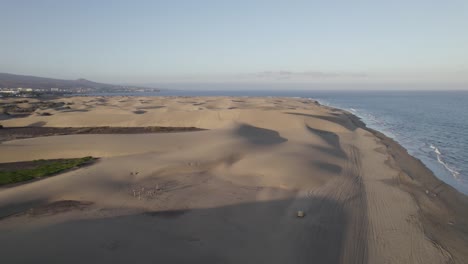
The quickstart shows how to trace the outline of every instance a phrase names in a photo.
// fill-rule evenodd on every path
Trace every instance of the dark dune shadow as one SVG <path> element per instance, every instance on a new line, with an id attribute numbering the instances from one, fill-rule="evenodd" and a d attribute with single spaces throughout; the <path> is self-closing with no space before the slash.
<path id="1" fill-rule="evenodd" d="M 0 207 L 0 221 L 4 218 L 14 215 L 26 212 L 31 208 L 39 206 L 46 203 L 46 201 L 44 200 L 31 200 L 26 202 L 18 203 L 13 203 L 3 206 Z"/>
<path id="2" fill-rule="evenodd" d="M 235 131 L 236 135 L 237 135 L 247 140 L 249 143 L 257 145 L 271 145 L 283 143 L 287 141 L 287 139 L 280 136 L 280 134 L 276 131 L 257 127 L 245 124 L 241 124 Z"/>
<path id="3" fill-rule="evenodd" d="M 0 121 L 3 120 L 8 120 L 14 118 L 9 115 L 4 113 L 0 113 Z"/>
<path id="4" fill-rule="evenodd" d="M 86 263 L 91 259 L 96 263 L 133 263 L 136 258 L 143 263 L 324 263 L 335 264 L 342 263 L 345 256 L 345 263 L 367 263 L 366 237 L 350 237 L 348 243 L 359 244 L 351 255 L 344 254 L 344 249 L 349 217 L 341 204 L 329 199 L 312 197 L 298 200 L 293 199 L 262 202 L 245 203 L 214 208 L 136 213 L 131 215 L 53 223 L 28 228 L 28 233 L 21 230 L 14 230 L 0 233 L 0 244 L 2 244 L 2 260 L 6 263 Z M 296 210 L 304 210 L 307 215 L 303 218 L 296 218 Z M 37 248 L 41 244 L 54 246 Z"/>
<path id="5" fill-rule="evenodd" d="M 62 112 L 88 112 L 91 110 L 85 109 L 65 109 L 67 110 L 62 110 Z"/>
<path id="6" fill-rule="evenodd" d="M 338 115 L 328 116 L 316 115 L 300 113 L 287 112 L 286 114 L 296 115 L 301 116 L 316 118 L 328 121 L 339 125 L 344 127 L 349 130 L 353 131 L 357 129 L 357 126 L 353 123 L 351 119 L 344 115 Z"/>
<path id="7" fill-rule="evenodd" d="M 342 159 L 347 159 L 347 156 L 345 152 L 340 148 L 336 148 L 324 147 L 316 145 L 311 145 L 309 146 L 315 150 L 316 150 L 326 154 L 329 155 Z"/>
<path id="8" fill-rule="evenodd" d="M 35 127 L 30 126 L 26 127 L 3 127 L 0 131 L 0 142 L 9 140 L 27 138 L 40 137 L 45 136 L 64 135 L 87 134 L 135 134 L 158 133 L 181 132 L 200 131 L 204 130 L 193 127 L 44 127 Z"/>
<path id="9" fill-rule="evenodd" d="M 5 114 L 0 114 L 0 120 L 6 120 L 18 118 L 25 118 L 30 116 L 33 114 L 25 113 L 27 114 L 21 113 L 3 113 Z"/>
<path id="10" fill-rule="evenodd" d="M 68 212 L 74 210 L 83 210 L 92 205 L 94 203 L 85 201 L 67 200 L 59 200 L 61 201 L 56 201 L 44 204 L 40 206 L 35 207 L 23 213 L 20 213 L 20 215 L 27 215 L 33 217 L 48 215 L 53 215 Z"/>
<path id="11" fill-rule="evenodd" d="M 342 169 L 342 167 L 337 165 L 325 162 L 315 161 L 312 163 L 314 164 L 320 168 L 322 170 L 327 171 L 331 173 L 337 174 L 341 173 Z"/>
<path id="12" fill-rule="evenodd" d="M 142 109 L 146 110 L 157 109 L 163 108 L 166 106 L 145 106 L 141 107 L 138 107 L 138 109 Z"/>
<path id="13" fill-rule="evenodd" d="M 132 112 L 135 114 L 144 114 L 148 111 L 140 110 L 136 110 Z"/>
<path id="14" fill-rule="evenodd" d="M 310 127 L 311 126 L 306 125 L 306 129 L 307 128 L 309 132 L 318 136 L 327 143 L 327 144 L 336 149 L 340 149 L 342 151 L 340 144 L 340 140 L 338 135 L 332 132 L 318 129 Z"/>
<path id="15" fill-rule="evenodd" d="M 43 121 L 37 121 L 39 122 L 35 122 L 28 125 L 28 127 L 42 127 L 47 123 Z"/>
<path id="16" fill-rule="evenodd" d="M 172 211 L 159 211 L 145 212 L 144 215 L 155 217 L 170 218 L 176 218 L 181 216 L 190 211 L 191 210 L 176 210 Z"/>

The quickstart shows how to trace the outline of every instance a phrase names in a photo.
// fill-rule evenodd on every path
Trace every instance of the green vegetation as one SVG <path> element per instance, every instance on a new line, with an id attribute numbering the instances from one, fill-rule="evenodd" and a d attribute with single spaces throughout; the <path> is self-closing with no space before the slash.
<path id="1" fill-rule="evenodd" d="M 7 167 L 11 167 L 16 163 L 0 164 L 0 185 L 15 183 L 26 181 L 38 178 L 50 176 L 64 171 L 70 169 L 83 165 L 91 161 L 95 160 L 95 158 L 89 156 L 87 157 L 72 159 L 48 160 L 37 160 L 29 162 L 17 162 L 13 169 Z"/>

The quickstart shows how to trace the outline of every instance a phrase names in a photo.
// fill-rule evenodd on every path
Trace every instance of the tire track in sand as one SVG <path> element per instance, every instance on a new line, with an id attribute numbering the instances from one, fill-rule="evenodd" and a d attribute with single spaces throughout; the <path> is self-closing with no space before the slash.
<path id="1" fill-rule="evenodd" d="M 364 264 L 368 262 L 367 232 L 368 228 L 367 202 L 364 184 L 362 177 L 362 171 L 361 156 L 358 148 L 352 145 L 345 145 L 343 148 L 349 158 L 344 163 L 344 168 L 340 175 L 335 178 L 330 180 L 323 186 L 317 189 L 309 190 L 306 195 L 312 199 L 322 198 L 324 200 L 331 200 L 336 202 L 336 208 L 327 208 L 319 207 L 321 212 L 310 212 L 314 214 L 323 214 L 323 211 L 327 210 L 327 214 L 338 215 L 339 210 L 345 219 L 341 223 L 344 227 L 338 227 L 332 223 L 321 223 L 324 228 L 331 229 L 340 229 L 342 239 L 341 244 L 336 246 L 342 249 L 340 251 L 339 263 L 349 263 Z"/>
<path id="2" fill-rule="evenodd" d="M 344 193 L 344 197 L 342 197 L 347 218 L 344 243 L 341 261 L 341 263 L 368 263 L 368 257 L 367 236 L 368 224 L 367 197 L 362 175 L 362 167 L 361 156 L 358 148 L 353 145 L 347 145 L 343 147 L 348 157 L 346 161 L 343 176 L 347 179 L 344 179 L 347 188 Z"/>

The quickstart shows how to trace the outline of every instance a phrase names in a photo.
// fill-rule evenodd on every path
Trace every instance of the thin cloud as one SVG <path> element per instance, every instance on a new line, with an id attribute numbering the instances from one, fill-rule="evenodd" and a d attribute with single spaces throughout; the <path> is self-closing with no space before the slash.
<path id="1" fill-rule="evenodd" d="M 270 80 L 313 80 L 336 79 L 351 79 L 368 78 L 370 75 L 363 73 L 348 73 L 334 72 L 312 71 L 295 72 L 291 71 L 282 70 L 280 71 L 266 71 L 248 74 L 244 77 L 252 77 L 257 79 Z"/>

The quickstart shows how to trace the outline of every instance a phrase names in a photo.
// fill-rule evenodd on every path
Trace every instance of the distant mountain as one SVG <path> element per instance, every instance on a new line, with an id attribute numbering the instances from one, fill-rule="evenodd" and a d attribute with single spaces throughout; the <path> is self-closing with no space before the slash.
<path id="1" fill-rule="evenodd" d="M 69 80 L 56 79 L 40 77 L 33 76 L 19 75 L 4 73 L 0 73 L 0 88 L 17 88 L 22 87 L 22 88 L 45 89 L 53 88 L 66 89 L 72 89 L 83 88 L 100 90 L 101 89 L 107 90 L 118 89 L 122 89 L 129 88 L 128 86 L 108 84 L 99 83 L 91 81 L 85 79 Z M 134 86 L 133 86 L 130 88 L 139 88 Z"/>

